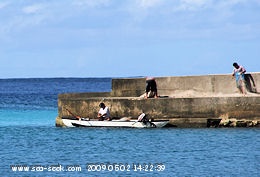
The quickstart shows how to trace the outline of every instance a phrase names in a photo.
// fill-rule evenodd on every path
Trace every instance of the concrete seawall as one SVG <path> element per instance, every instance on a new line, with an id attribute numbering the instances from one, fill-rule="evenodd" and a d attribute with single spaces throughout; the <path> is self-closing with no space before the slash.
<path id="1" fill-rule="evenodd" d="M 130 117 L 137 118 L 139 114 L 143 112 L 147 114 L 149 118 L 158 119 L 170 119 L 170 126 L 181 127 L 219 127 L 232 126 L 230 127 L 241 126 L 245 127 L 254 126 L 259 126 L 260 122 L 260 95 L 257 91 L 257 88 L 260 88 L 260 73 L 252 73 L 246 75 L 248 94 L 245 96 L 240 95 L 237 90 L 234 79 L 229 75 L 216 75 L 194 76 L 172 77 L 156 77 L 158 92 L 161 98 L 144 99 L 141 95 L 144 94 L 145 84 L 145 78 L 136 78 L 112 79 L 112 92 L 90 93 L 74 93 L 60 94 L 58 98 L 58 115 L 56 122 L 56 126 L 62 126 L 61 117 L 72 117 L 64 107 L 68 109 L 72 112 L 83 117 L 95 118 L 98 110 L 98 106 L 101 101 L 105 102 L 110 108 L 112 117 Z"/>

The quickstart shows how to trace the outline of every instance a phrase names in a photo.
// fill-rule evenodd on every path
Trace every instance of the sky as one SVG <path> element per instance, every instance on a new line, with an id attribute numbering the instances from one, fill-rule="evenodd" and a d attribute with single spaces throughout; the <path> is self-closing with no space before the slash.
<path id="1" fill-rule="evenodd" d="M 243 65 L 248 72 L 260 72 L 260 0 L 36 0 L 0 0 L 0 78 L 74 77 L 122 77 L 153 76 L 157 77 L 218 74 L 230 74 L 233 69 L 233 62 Z"/>

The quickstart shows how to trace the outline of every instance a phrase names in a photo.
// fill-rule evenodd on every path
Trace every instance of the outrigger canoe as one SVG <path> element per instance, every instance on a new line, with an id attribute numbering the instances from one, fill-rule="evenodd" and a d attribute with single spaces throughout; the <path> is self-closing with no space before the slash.
<path id="1" fill-rule="evenodd" d="M 143 116 L 140 115 L 138 119 L 134 120 L 126 120 L 122 119 L 109 121 L 104 121 L 92 120 L 88 118 L 79 118 L 81 119 L 73 118 L 62 118 L 62 120 L 65 126 L 68 127 L 115 127 L 134 128 L 161 128 L 165 126 L 170 121 L 168 120 L 158 120 L 150 121 L 146 119 L 143 118 L 146 116 L 142 115 Z"/>

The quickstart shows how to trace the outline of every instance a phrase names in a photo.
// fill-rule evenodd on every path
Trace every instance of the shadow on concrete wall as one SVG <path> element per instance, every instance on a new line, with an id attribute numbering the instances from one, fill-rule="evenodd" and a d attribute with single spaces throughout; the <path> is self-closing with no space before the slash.
<path id="1" fill-rule="evenodd" d="M 246 86 L 247 91 L 253 93 L 258 93 L 257 90 L 256 85 L 254 79 L 251 74 L 245 74 L 245 78 Z"/>

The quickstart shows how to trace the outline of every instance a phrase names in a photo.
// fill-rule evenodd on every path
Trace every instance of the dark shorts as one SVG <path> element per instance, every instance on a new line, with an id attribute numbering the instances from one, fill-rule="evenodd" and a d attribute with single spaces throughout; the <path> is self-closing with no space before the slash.
<path id="1" fill-rule="evenodd" d="M 157 92 L 157 86 L 155 80 L 146 80 L 146 92 L 152 91 L 153 92 Z"/>

